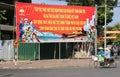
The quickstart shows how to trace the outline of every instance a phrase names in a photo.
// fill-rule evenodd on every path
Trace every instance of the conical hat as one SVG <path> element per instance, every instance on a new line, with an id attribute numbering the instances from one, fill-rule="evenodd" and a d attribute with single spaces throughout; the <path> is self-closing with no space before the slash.
<path id="1" fill-rule="evenodd" d="M 108 46 L 107 48 L 106 46 L 105 50 L 109 50 Z"/>
<path id="2" fill-rule="evenodd" d="M 100 49 L 104 49 L 101 47 L 97 48 Z"/>

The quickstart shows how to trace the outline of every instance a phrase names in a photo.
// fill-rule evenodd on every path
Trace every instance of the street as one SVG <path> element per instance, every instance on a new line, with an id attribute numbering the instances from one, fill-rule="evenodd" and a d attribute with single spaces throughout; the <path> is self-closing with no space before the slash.
<path id="1" fill-rule="evenodd" d="M 119 77 L 120 73 L 120 71 L 119 73 L 120 69 L 118 68 L 105 68 L 97 69 L 83 68 L 61 68 L 57 69 L 38 69 L 24 70 L 0 70 L 0 77 Z"/>
<path id="2" fill-rule="evenodd" d="M 117 68 L 98 68 L 82 67 L 66 67 L 62 68 L 64 67 L 60 68 L 46 68 L 42 69 L 44 68 L 40 69 L 1 69 L 0 72 L 0 77 L 119 77 L 120 75 L 120 63 L 118 59 L 117 63 L 118 61 L 118 65 Z"/>

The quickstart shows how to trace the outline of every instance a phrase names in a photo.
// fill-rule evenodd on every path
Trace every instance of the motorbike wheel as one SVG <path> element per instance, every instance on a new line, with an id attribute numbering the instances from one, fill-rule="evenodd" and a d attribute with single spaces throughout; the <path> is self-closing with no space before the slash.
<path id="1" fill-rule="evenodd" d="M 89 63 L 89 67 L 91 68 L 95 68 L 99 67 L 99 62 L 97 61 L 91 60 Z"/>
<path id="2" fill-rule="evenodd" d="M 111 62 L 109 67 L 116 68 L 117 68 L 117 62 L 113 62 L 112 64 Z"/>
<path id="3" fill-rule="evenodd" d="M 117 62 L 113 62 L 115 63 L 112 63 L 112 66 L 115 68 L 117 68 Z"/>

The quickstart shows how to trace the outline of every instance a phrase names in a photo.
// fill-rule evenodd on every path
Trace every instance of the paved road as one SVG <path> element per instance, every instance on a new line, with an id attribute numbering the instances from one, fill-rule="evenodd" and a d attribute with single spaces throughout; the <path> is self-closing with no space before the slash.
<path id="1" fill-rule="evenodd" d="M 75 68 L 71 67 L 73 68 L 62 68 L 46 69 L 30 69 L 24 70 L 26 69 L 17 70 L 13 69 L 15 70 L 11 70 L 5 69 L 7 70 L 3 69 L 5 70 L 0 70 L 0 77 L 119 77 L 120 75 L 120 70 L 119 66 L 118 68 L 100 68 L 96 69 L 88 68 L 77 68 L 73 67 Z"/>
<path id="2" fill-rule="evenodd" d="M 0 69 L 0 77 L 120 77 L 120 59 L 117 60 L 118 64 L 118 67 L 116 68 L 96 68 L 96 69 L 94 68 L 86 67 L 82 65 L 82 67 L 78 66 L 74 67 L 73 66 L 69 67 L 65 67 L 67 66 L 60 68 L 62 67 L 56 68 L 49 68 L 33 69 Z M 65 62 L 67 62 L 67 64 L 70 64 L 72 63 L 75 62 L 81 62 L 79 61 L 73 60 L 71 61 L 70 59 L 70 63 L 69 63 L 68 59 L 67 61 L 66 60 L 61 62 L 60 63 L 60 64 L 64 64 L 64 63 L 66 64 Z M 43 64 L 43 62 L 46 63 L 49 61 L 42 61 Z M 82 62 L 84 62 L 83 60 Z M 27 65 L 29 65 L 28 63 Z"/>
<path id="3" fill-rule="evenodd" d="M 72 67 L 56 68 L 50 68 L 34 69 L 1 69 L 0 72 L 0 77 L 120 77 L 120 60 L 118 60 L 118 67 L 116 68 L 98 68 L 94 69 L 96 68 L 84 67 Z"/>

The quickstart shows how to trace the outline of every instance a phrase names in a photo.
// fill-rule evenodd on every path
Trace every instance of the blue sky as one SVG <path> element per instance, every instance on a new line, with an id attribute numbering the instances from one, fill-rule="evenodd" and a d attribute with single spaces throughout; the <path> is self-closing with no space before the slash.
<path id="1" fill-rule="evenodd" d="M 66 4 L 68 3 L 63 0 L 32 0 L 32 3 L 42 4 L 41 3 L 49 4 L 62 5 L 68 5 Z"/>
<path id="2" fill-rule="evenodd" d="M 113 9 L 114 14 L 112 19 L 114 20 L 107 25 L 113 26 L 118 23 L 120 23 L 120 7 L 117 7 Z M 118 2 L 117 6 L 120 6 L 120 0 L 118 0 Z"/>
<path id="3" fill-rule="evenodd" d="M 32 3 L 36 3 L 39 4 L 43 3 L 48 4 L 61 5 L 68 5 L 66 4 L 68 3 L 63 0 L 32 0 Z M 114 20 L 107 25 L 113 26 L 118 23 L 120 23 L 120 7 L 117 7 L 113 9 L 114 14 L 112 19 Z M 117 6 L 120 6 L 120 0 L 118 0 L 118 2 Z"/>

